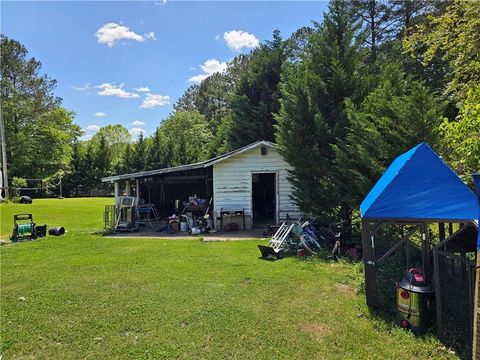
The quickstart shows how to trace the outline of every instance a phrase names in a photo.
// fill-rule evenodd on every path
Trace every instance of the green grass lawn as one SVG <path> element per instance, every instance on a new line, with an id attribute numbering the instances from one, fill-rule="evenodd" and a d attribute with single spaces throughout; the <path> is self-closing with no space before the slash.
<path id="1" fill-rule="evenodd" d="M 364 304 L 364 296 L 354 294 L 355 281 L 361 274 L 360 265 L 342 262 L 333 263 L 316 259 L 301 260 L 293 257 L 278 261 L 260 261 L 256 241 L 217 242 L 209 243 L 197 240 L 127 239 L 111 239 L 92 234 L 102 228 L 103 204 L 112 203 L 112 199 L 35 200 L 33 205 L 0 204 L 2 237 L 6 238 L 11 231 L 13 213 L 32 212 L 36 223 L 67 227 L 68 233 L 63 237 L 53 237 L 1 247 L 1 351 L 4 359 L 20 358 L 59 359 L 115 359 L 228 359 L 414 359 L 455 358 L 432 335 L 418 338 L 369 313 Z"/>

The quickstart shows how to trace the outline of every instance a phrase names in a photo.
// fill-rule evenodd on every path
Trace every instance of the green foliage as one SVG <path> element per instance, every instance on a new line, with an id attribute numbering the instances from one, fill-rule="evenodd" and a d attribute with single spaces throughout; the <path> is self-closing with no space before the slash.
<path id="1" fill-rule="evenodd" d="M 444 120 L 440 127 L 441 139 L 440 148 L 444 157 L 461 176 L 466 182 L 471 182 L 470 174 L 478 172 L 480 168 L 480 84 L 469 91 L 458 116 L 455 121 Z"/>
<path id="2" fill-rule="evenodd" d="M 147 165 L 147 160 L 146 156 L 147 146 L 143 133 L 140 133 L 137 140 L 134 144 L 133 149 L 132 163 L 133 167 L 130 169 L 133 171 L 142 171 L 146 169 Z"/>
<path id="3" fill-rule="evenodd" d="M 418 25 L 411 34 L 404 42 L 405 49 L 411 56 L 418 56 L 425 66 L 440 56 L 448 65 L 450 72 L 447 76 L 448 83 L 445 92 L 455 101 L 463 101 L 466 97 L 469 90 L 480 83 L 480 53 L 479 49 L 480 39 L 480 2 L 474 1 L 455 0 L 444 12 L 438 16 L 430 15 L 427 23 Z"/>
<path id="4" fill-rule="evenodd" d="M 165 163 L 165 159 L 163 157 L 162 152 L 163 154 L 162 148 L 161 133 L 158 127 L 155 132 L 149 140 L 147 144 L 147 167 L 149 170 L 154 169 L 158 169 L 166 167 Z"/>
<path id="5" fill-rule="evenodd" d="M 231 119 L 227 133 L 226 143 L 230 149 L 235 149 L 259 140 L 265 140 L 274 141 L 274 128 L 275 120 L 273 115 L 279 111 L 279 101 L 280 93 L 278 87 L 282 65 L 286 59 L 285 45 L 280 36 L 279 30 L 273 33 L 273 40 L 265 43 L 253 52 L 247 69 L 241 77 L 234 93 L 229 100 L 229 106 L 231 113 Z"/>
<path id="6" fill-rule="evenodd" d="M 120 124 L 110 124 L 103 127 L 96 133 L 95 133 L 90 141 L 95 149 L 99 148 L 101 139 L 103 138 L 105 142 L 105 146 L 108 147 L 110 159 L 108 160 L 111 162 L 108 166 L 109 169 L 114 169 L 120 166 L 120 163 L 127 144 L 131 143 L 132 139 L 130 134 L 126 128 Z"/>
<path id="7" fill-rule="evenodd" d="M 196 103 L 199 91 L 199 85 L 195 84 L 187 88 L 184 93 L 177 101 L 173 106 L 174 111 L 198 111 Z"/>
<path id="8" fill-rule="evenodd" d="M 28 59 L 28 52 L 21 44 L 2 35 L 0 49 L 2 54 L 1 71 L 1 86 L 2 114 L 5 124 L 9 176 L 44 178 L 51 176 L 59 172 L 67 170 L 71 156 L 71 145 L 81 132 L 80 128 L 73 123 L 74 114 L 60 107 L 61 100 L 53 94 L 57 82 L 40 73 L 41 63 L 33 58 Z"/>
<path id="9" fill-rule="evenodd" d="M 198 85 L 191 85 L 180 98 L 174 106 L 174 111 L 197 111 L 205 117 L 214 136 L 217 136 L 217 131 L 223 123 L 223 119 L 229 115 L 228 100 L 238 83 L 241 76 L 247 69 L 249 63 L 250 55 L 241 54 L 232 59 L 227 65 L 226 71 L 219 73 L 215 73 L 209 76 Z M 209 155 L 216 155 L 220 152 L 213 146 L 209 146 Z M 218 134 L 219 142 L 224 141 L 224 135 Z"/>
<path id="10" fill-rule="evenodd" d="M 349 200 L 352 204 L 358 205 L 393 159 L 399 154 L 424 141 L 435 144 L 437 139 L 436 129 L 442 120 L 442 107 L 422 84 L 403 72 L 399 66 L 392 65 L 385 67 L 378 78 L 376 87 L 369 93 L 361 104 L 355 105 L 350 99 L 346 100 L 346 114 L 349 121 L 347 136 L 334 145 L 336 161 L 335 168 L 338 173 L 337 177 L 345 180 L 337 183 L 346 186 L 342 191 L 348 194 Z"/>
<path id="11" fill-rule="evenodd" d="M 11 184 L 12 188 L 14 188 L 13 193 L 14 194 L 12 194 L 14 198 L 18 198 L 20 195 L 20 188 L 24 188 L 27 187 L 27 180 L 24 178 L 17 177 L 13 177 Z"/>
<path id="12" fill-rule="evenodd" d="M 110 174 L 111 164 L 111 155 L 112 153 L 110 148 L 105 137 L 106 136 L 100 136 L 98 144 L 96 148 L 95 157 L 95 166 L 97 171 L 96 178 L 107 176 Z"/>
<path id="13" fill-rule="evenodd" d="M 162 121 L 158 131 L 158 137 L 160 148 L 162 161 L 167 167 L 187 164 L 196 162 L 207 159 L 208 151 L 208 144 L 212 141 L 213 137 L 206 118 L 198 112 L 186 111 L 179 111 Z"/>
<path id="14" fill-rule="evenodd" d="M 281 85 L 281 108 L 277 118 L 277 141 L 285 158 L 294 168 L 291 174 L 291 180 L 294 186 L 294 198 L 305 212 L 327 219 L 338 213 L 338 206 L 345 201 L 348 194 L 339 192 L 339 182 L 347 179 L 337 179 L 333 167 L 335 159 L 332 144 L 345 137 L 348 125 L 344 102 L 348 98 L 355 103 L 362 99 L 364 91 L 362 78 L 360 74 L 363 66 L 364 52 L 361 47 L 360 24 L 355 9 L 348 2 L 333 1 L 324 17 L 324 23 L 316 25 L 316 31 L 311 35 L 305 59 L 301 62 L 286 66 Z M 342 217 L 347 217 L 350 210 L 348 205 L 344 204 Z"/>

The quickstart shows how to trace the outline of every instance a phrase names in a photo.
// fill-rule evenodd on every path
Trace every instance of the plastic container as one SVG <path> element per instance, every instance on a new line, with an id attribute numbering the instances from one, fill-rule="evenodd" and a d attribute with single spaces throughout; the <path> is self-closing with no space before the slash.
<path id="1" fill-rule="evenodd" d="M 56 228 L 52 228 L 48 229 L 48 234 L 50 235 L 57 236 L 61 236 L 65 234 L 65 230 L 64 227 L 54 227 Z"/>
<path id="2" fill-rule="evenodd" d="M 188 230 L 188 223 L 183 221 L 181 221 L 180 224 L 180 231 L 183 232 L 187 232 Z"/>

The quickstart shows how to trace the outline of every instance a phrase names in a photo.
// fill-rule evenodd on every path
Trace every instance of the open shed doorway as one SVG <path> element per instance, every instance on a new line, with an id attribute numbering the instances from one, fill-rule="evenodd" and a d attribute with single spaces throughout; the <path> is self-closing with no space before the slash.
<path id="1" fill-rule="evenodd" d="M 252 173 L 252 215 L 253 227 L 261 227 L 267 224 L 276 224 L 277 195 L 277 173 Z"/>

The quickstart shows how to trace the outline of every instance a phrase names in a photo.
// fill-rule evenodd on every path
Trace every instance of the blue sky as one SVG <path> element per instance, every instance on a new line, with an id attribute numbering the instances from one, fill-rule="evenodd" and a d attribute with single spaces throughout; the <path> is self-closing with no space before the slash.
<path id="1" fill-rule="evenodd" d="M 56 94 L 63 99 L 63 106 L 76 112 L 76 121 L 87 133 L 86 138 L 92 135 L 98 128 L 107 124 L 121 123 L 136 136 L 140 130 L 150 135 L 159 124 L 172 110 L 172 105 L 189 85 L 215 71 L 221 71 L 229 60 L 241 52 L 248 52 L 260 42 L 270 39 L 273 29 L 280 29 L 284 38 L 300 27 L 310 25 L 312 20 L 321 21 L 328 2 L 253 2 L 184 2 L 164 1 L 106 2 L 12 1 L 1 1 L 1 32 L 25 45 L 30 54 L 42 62 L 42 71 L 58 81 Z"/>

